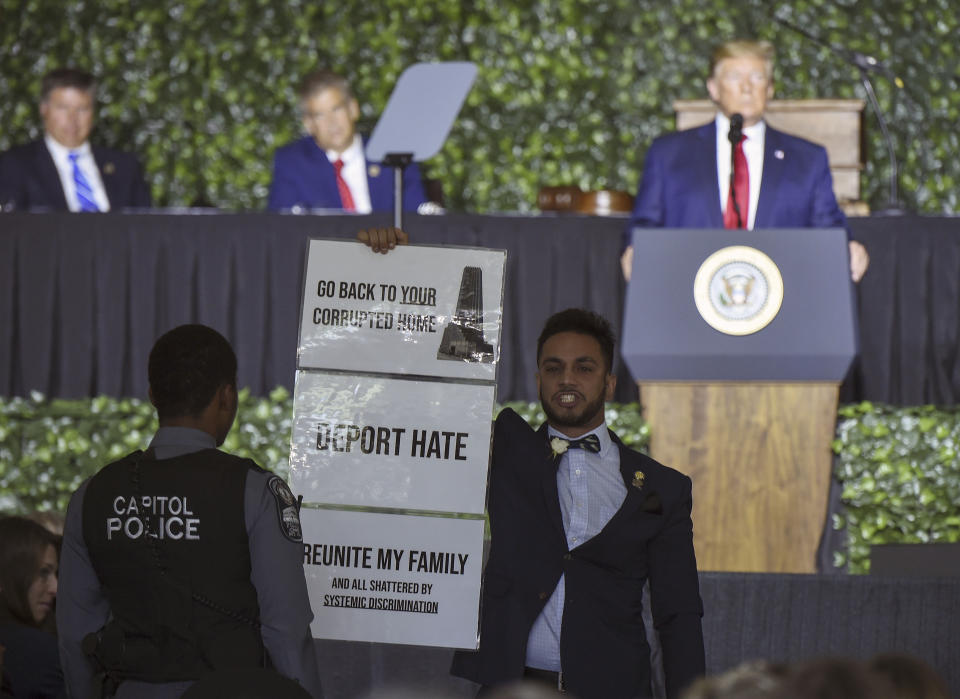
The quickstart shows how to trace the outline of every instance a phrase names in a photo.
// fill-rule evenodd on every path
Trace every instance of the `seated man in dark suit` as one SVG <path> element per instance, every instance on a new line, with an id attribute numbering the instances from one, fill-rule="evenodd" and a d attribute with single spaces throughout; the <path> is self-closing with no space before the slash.
<path id="1" fill-rule="evenodd" d="M 49 72 L 42 80 L 40 110 L 45 132 L 43 139 L 14 147 L 0 155 L 0 210 L 38 210 L 88 212 L 150 207 L 152 200 L 137 159 L 131 154 L 90 144 L 88 138 L 93 127 L 97 86 L 94 77 L 86 72 L 71 68 L 61 68 Z"/>
<path id="2" fill-rule="evenodd" d="M 339 209 L 361 213 L 393 211 L 393 168 L 366 161 L 363 140 L 354 130 L 361 111 L 347 80 L 331 71 L 322 70 L 305 76 L 299 90 L 303 126 L 309 135 L 277 149 L 274 157 L 273 176 L 268 199 L 268 209 L 275 211 L 289 209 Z M 413 163 L 404 170 L 403 195 L 403 210 L 414 211 L 426 201 L 418 167 Z"/>
<path id="3" fill-rule="evenodd" d="M 707 89 L 718 110 L 715 120 L 703 126 L 665 135 L 653 141 L 646 155 L 643 175 L 628 228 L 626 245 L 635 227 L 704 228 L 846 228 L 846 218 L 836 203 L 826 151 L 823 147 L 772 128 L 764 122 L 766 103 L 773 95 L 773 46 L 765 41 L 730 41 L 714 50 Z M 851 276 L 859 282 L 870 260 L 861 242 L 850 241 Z M 729 140 L 733 115 L 741 116 L 743 139 L 735 150 Z M 622 261 L 627 278 L 632 264 L 632 248 L 628 245 Z M 735 184 L 731 187 L 731 170 L 735 170 Z"/>
<path id="4" fill-rule="evenodd" d="M 549 317 L 539 339 L 537 385 L 547 421 L 536 433 L 512 409 L 502 411 L 495 424 L 488 503 L 491 532 L 490 556 L 484 574 L 480 644 L 478 652 L 457 652 L 451 672 L 489 687 L 525 677 L 559 686 L 581 699 L 626 699 L 651 695 L 650 647 L 642 618 L 644 582 L 649 581 L 653 622 L 660 636 L 666 693 L 673 698 L 706 669 L 701 624 L 702 610 L 692 535 L 690 478 L 624 446 L 605 425 L 604 402 L 613 396 L 616 378 L 612 372 L 614 337 L 607 320 L 587 310 L 569 309 Z"/>

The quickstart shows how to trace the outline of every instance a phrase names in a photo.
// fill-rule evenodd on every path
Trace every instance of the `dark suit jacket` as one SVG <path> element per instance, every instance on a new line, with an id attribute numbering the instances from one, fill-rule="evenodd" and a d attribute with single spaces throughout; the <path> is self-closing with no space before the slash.
<path id="1" fill-rule="evenodd" d="M 716 124 L 711 122 L 703 126 L 661 136 L 652 143 L 646 155 L 643 175 L 627 230 L 625 244 L 629 244 L 632 230 L 636 227 L 699 228 L 724 228 L 717 173 Z M 846 228 L 846 218 L 836 202 L 826 151 L 823 147 L 776 130 L 767 125 L 765 137 L 763 169 L 754 228 Z"/>
<path id="2" fill-rule="evenodd" d="M 326 154 L 316 143 L 312 136 L 307 136 L 278 149 L 274 155 L 273 176 L 268 199 L 268 209 L 278 211 L 298 206 L 308 209 L 317 208 L 338 209 L 342 208 L 335 171 Z M 367 162 L 367 176 L 372 212 L 389 212 L 393 210 L 393 169 L 380 164 Z M 418 206 L 426 201 L 419 169 L 415 163 L 405 167 L 403 183 L 403 211 L 416 211 Z"/>
<path id="3" fill-rule="evenodd" d="M 56 166 L 43 139 L 14 147 L 0 155 L 0 210 L 34 210 L 65 211 L 69 210 Z M 147 208 L 151 206 L 151 197 L 139 163 L 134 155 L 104 147 L 91 146 L 112 211 L 128 208 Z"/>
<path id="4" fill-rule="evenodd" d="M 502 410 L 495 426 L 488 506 L 492 536 L 489 559 L 484 576 L 479 651 L 456 653 L 452 673 L 489 686 L 523 676 L 529 631 L 564 573 L 566 596 L 561 632 L 561 661 L 568 690 L 582 699 L 649 696 L 651 675 L 648 645 L 641 616 L 644 580 L 650 580 L 653 616 L 662 644 L 668 695 L 674 696 L 705 669 L 701 622 L 702 610 L 692 539 L 690 479 L 624 446 L 611 434 L 620 451 L 621 471 L 628 490 L 623 505 L 598 535 L 571 550 L 567 549 L 556 483 L 557 461 L 551 455 L 544 427 L 536 434 L 513 410 Z M 643 488 L 632 486 L 637 470 L 644 473 Z"/>

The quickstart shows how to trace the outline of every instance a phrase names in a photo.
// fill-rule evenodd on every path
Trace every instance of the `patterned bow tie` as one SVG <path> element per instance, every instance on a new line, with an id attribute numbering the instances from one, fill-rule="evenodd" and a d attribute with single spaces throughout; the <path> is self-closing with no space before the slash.
<path id="1" fill-rule="evenodd" d="M 599 453 L 601 449 L 600 440 L 596 434 L 590 434 L 582 438 L 574 440 L 563 440 L 568 442 L 568 448 L 573 449 L 582 449 L 589 452 L 595 453 Z"/>

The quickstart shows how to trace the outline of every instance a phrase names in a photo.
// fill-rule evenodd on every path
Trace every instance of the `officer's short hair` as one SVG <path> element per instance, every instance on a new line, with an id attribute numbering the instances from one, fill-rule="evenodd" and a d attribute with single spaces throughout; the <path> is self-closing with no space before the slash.
<path id="1" fill-rule="evenodd" d="M 30 608 L 28 592 L 39 572 L 44 554 L 50 545 L 59 550 L 59 541 L 58 537 L 36 522 L 21 516 L 1 516 L 0 521 L 0 605 L 4 606 L 6 610 L 0 610 L 0 618 L 6 613 L 17 621 L 30 626 L 38 626 Z"/>
<path id="2" fill-rule="evenodd" d="M 69 67 L 50 70 L 43 78 L 41 84 L 41 102 L 46 102 L 52 91 L 59 88 L 74 88 L 88 93 L 94 98 L 96 97 L 97 81 L 93 75 L 80 69 Z"/>
<path id="3" fill-rule="evenodd" d="M 151 350 L 148 366 L 148 376 L 153 401 L 160 419 L 199 415 L 210 403 L 217 391 L 224 385 L 236 386 L 237 359 L 228 341 L 218 332 L 207 326 L 196 324 L 178 326 L 160 337 Z"/>
<path id="4" fill-rule="evenodd" d="M 544 344 L 551 337 L 563 332 L 574 332 L 590 336 L 597 340 L 600 346 L 606 362 L 606 369 L 607 373 L 612 373 L 615 337 L 609 322 L 602 316 L 594 312 L 579 308 L 570 308 L 550 316 L 547 320 L 539 337 L 537 347 L 537 364 L 539 365 Z"/>

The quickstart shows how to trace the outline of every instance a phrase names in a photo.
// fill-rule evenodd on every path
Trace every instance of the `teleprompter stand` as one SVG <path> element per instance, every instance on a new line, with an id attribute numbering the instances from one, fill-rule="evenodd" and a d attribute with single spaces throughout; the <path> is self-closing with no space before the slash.
<path id="1" fill-rule="evenodd" d="M 403 228 L 403 171 L 411 162 L 425 160 L 433 156 L 440 150 L 471 87 L 476 74 L 476 66 L 470 62 L 418 63 L 405 70 L 396 85 L 366 147 L 366 157 L 369 162 L 380 162 L 394 169 L 394 227 Z"/>

